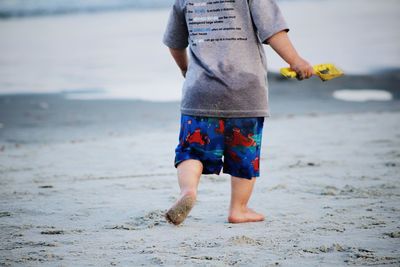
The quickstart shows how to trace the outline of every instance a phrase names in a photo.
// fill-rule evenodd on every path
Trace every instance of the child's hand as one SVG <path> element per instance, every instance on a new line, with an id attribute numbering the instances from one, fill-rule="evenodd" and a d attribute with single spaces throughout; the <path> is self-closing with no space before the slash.
<path id="1" fill-rule="evenodd" d="M 300 57 L 298 57 L 290 66 L 291 69 L 297 73 L 297 79 L 300 80 L 307 79 L 311 77 L 315 72 L 312 66 L 305 60 Z"/>
<path id="2" fill-rule="evenodd" d="M 312 66 L 308 62 L 301 58 L 295 49 L 290 40 L 286 31 L 280 31 L 268 39 L 267 42 L 281 57 L 284 60 L 290 65 L 290 69 L 297 73 L 297 79 L 301 80 L 310 78 L 315 73 Z"/>

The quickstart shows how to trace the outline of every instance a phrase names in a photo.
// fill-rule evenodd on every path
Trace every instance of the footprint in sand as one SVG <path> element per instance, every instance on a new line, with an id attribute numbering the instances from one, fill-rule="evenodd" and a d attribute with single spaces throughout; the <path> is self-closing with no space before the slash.
<path id="1" fill-rule="evenodd" d="M 205 241 L 196 241 L 193 243 L 189 245 L 195 250 L 199 248 L 209 248 L 220 247 L 221 245 L 222 244 L 214 241 L 203 240 Z"/>
<path id="2" fill-rule="evenodd" d="M 323 245 L 319 247 L 304 249 L 303 248 L 303 252 L 315 254 L 323 253 L 336 252 L 341 252 L 346 251 L 346 248 L 338 244 L 332 244 L 331 246 L 327 246 Z"/>
<path id="3" fill-rule="evenodd" d="M 10 217 L 11 215 L 11 213 L 9 212 L 0 212 L 0 218 L 3 217 Z"/>
<path id="4" fill-rule="evenodd" d="M 376 255 L 374 251 L 369 249 L 353 247 L 345 246 L 338 244 L 333 244 L 329 246 L 323 245 L 319 247 L 310 248 L 306 249 L 302 249 L 303 252 L 308 253 L 316 254 L 325 253 L 345 253 L 347 259 L 344 260 L 345 263 L 353 265 L 375 265 L 377 266 L 391 264 L 396 264 L 400 263 L 400 257 L 388 253 L 388 255 Z"/>
<path id="5" fill-rule="evenodd" d="M 256 239 L 254 239 L 250 237 L 243 235 L 239 235 L 241 236 L 233 236 L 227 241 L 231 244 L 236 245 L 251 245 L 258 246 L 263 245 L 263 241 Z"/>
<path id="6" fill-rule="evenodd" d="M 146 214 L 143 216 L 136 217 L 134 223 L 137 227 L 143 226 L 147 228 L 151 228 L 158 225 L 165 224 L 166 224 L 164 216 L 165 212 L 165 210 L 162 210 L 158 209 L 158 210 L 151 211 Z"/>
<path id="7" fill-rule="evenodd" d="M 389 237 L 392 238 L 400 238 L 400 231 L 398 231 L 396 232 L 384 233 L 384 235 Z"/>
<path id="8" fill-rule="evenodd" d="M 52 185 L 42 185 L 40 186 L 37 187 L 39 188 L 45 189 L 52 188 L 54 187 Z"/>
<path id="9" fill-rule="evenodd" d="M 110 226 L 106 226 L 105 229 L 129 230 L 139 230 L 146 229 L 161 225 L 166 224 L 165 218 L 164 215 L 166 211 L 165 210 L 161 210 L 157 210 L 151 211 L 142 216 L 136 217 L 133 221 L 129 222 L 119 225 Z"/>
<path id="10" fill-rule="evenodd" d="M 274 186 L 273 186 L 266 190 L 270 191 L 281 190 L 285 190 L 287 189 L 287 185 L 285 184 L 278 184 Z"/>
<path id="11" fill-rule="evenodd" d="M 47 230 L 39 232 L 43 235 L 58 235 L 65 234 L 65 231 L 63 230 Z"/>

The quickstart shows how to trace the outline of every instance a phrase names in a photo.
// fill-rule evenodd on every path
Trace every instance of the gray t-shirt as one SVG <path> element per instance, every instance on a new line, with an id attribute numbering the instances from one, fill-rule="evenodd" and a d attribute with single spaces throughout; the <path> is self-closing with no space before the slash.
<path id="1" fill-rule="evenodd" d="M 180 108 L 182 114 L 202 116 L 229 118 L 236 117 L 269 117 L 268 98 L 267 65 L 262 42 L 276 33 L 288 28 L 279 8 L 274 0 L 176 0 L 173 6 L 163 40 L 164 44 L 171 48 L 183 49 L 189 46 L 189 65 L 182 91 L 182 99 Z"/>

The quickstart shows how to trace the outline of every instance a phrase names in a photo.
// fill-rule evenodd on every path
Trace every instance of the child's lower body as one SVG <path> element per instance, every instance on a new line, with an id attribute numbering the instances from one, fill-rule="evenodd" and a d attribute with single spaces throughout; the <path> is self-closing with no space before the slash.
<path id="1" fill-rule="evenodd" d="M 181 192 L 178 199 L 166 213 L 166 219 L 171 223 L 178 225 L 184 221 L 196 202 L 198 185 L 202 174 L 219 174 L 223 167 L 223 173 L 231 174 L 231 198 L 227 222 L 234 223 L 252 222 L 264 220 L 264 216 L 248 207 L 248 202 L 252 193 L 256 179 L 259 175 L 259 167 L 264 117 L 228 118 L 193 116 L 182 114 L 179 138 L 179 143 L 176 148 L 174 164 L 178 172 L 178 180 Z"/>

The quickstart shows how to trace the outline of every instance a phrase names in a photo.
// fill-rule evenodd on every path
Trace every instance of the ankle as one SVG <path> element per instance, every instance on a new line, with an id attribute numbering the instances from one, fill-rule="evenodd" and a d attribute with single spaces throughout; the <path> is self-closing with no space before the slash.
<path id="1" fill-rule="evenodd" d="M 186 196 L 190 196 L 196 199 L 197 197 L 197 191 L 193 189 L 184 189 L 183 191 L 182 189 L 180 195 L 181 197 Z"/>
<path id="2" fill-rule="evenodd" d="M 232 212 L 246 212 L 247 210 L 247 205 L 243 204 L 239 204 L 235 205 L 230 205 L 229 211 Z"/>

